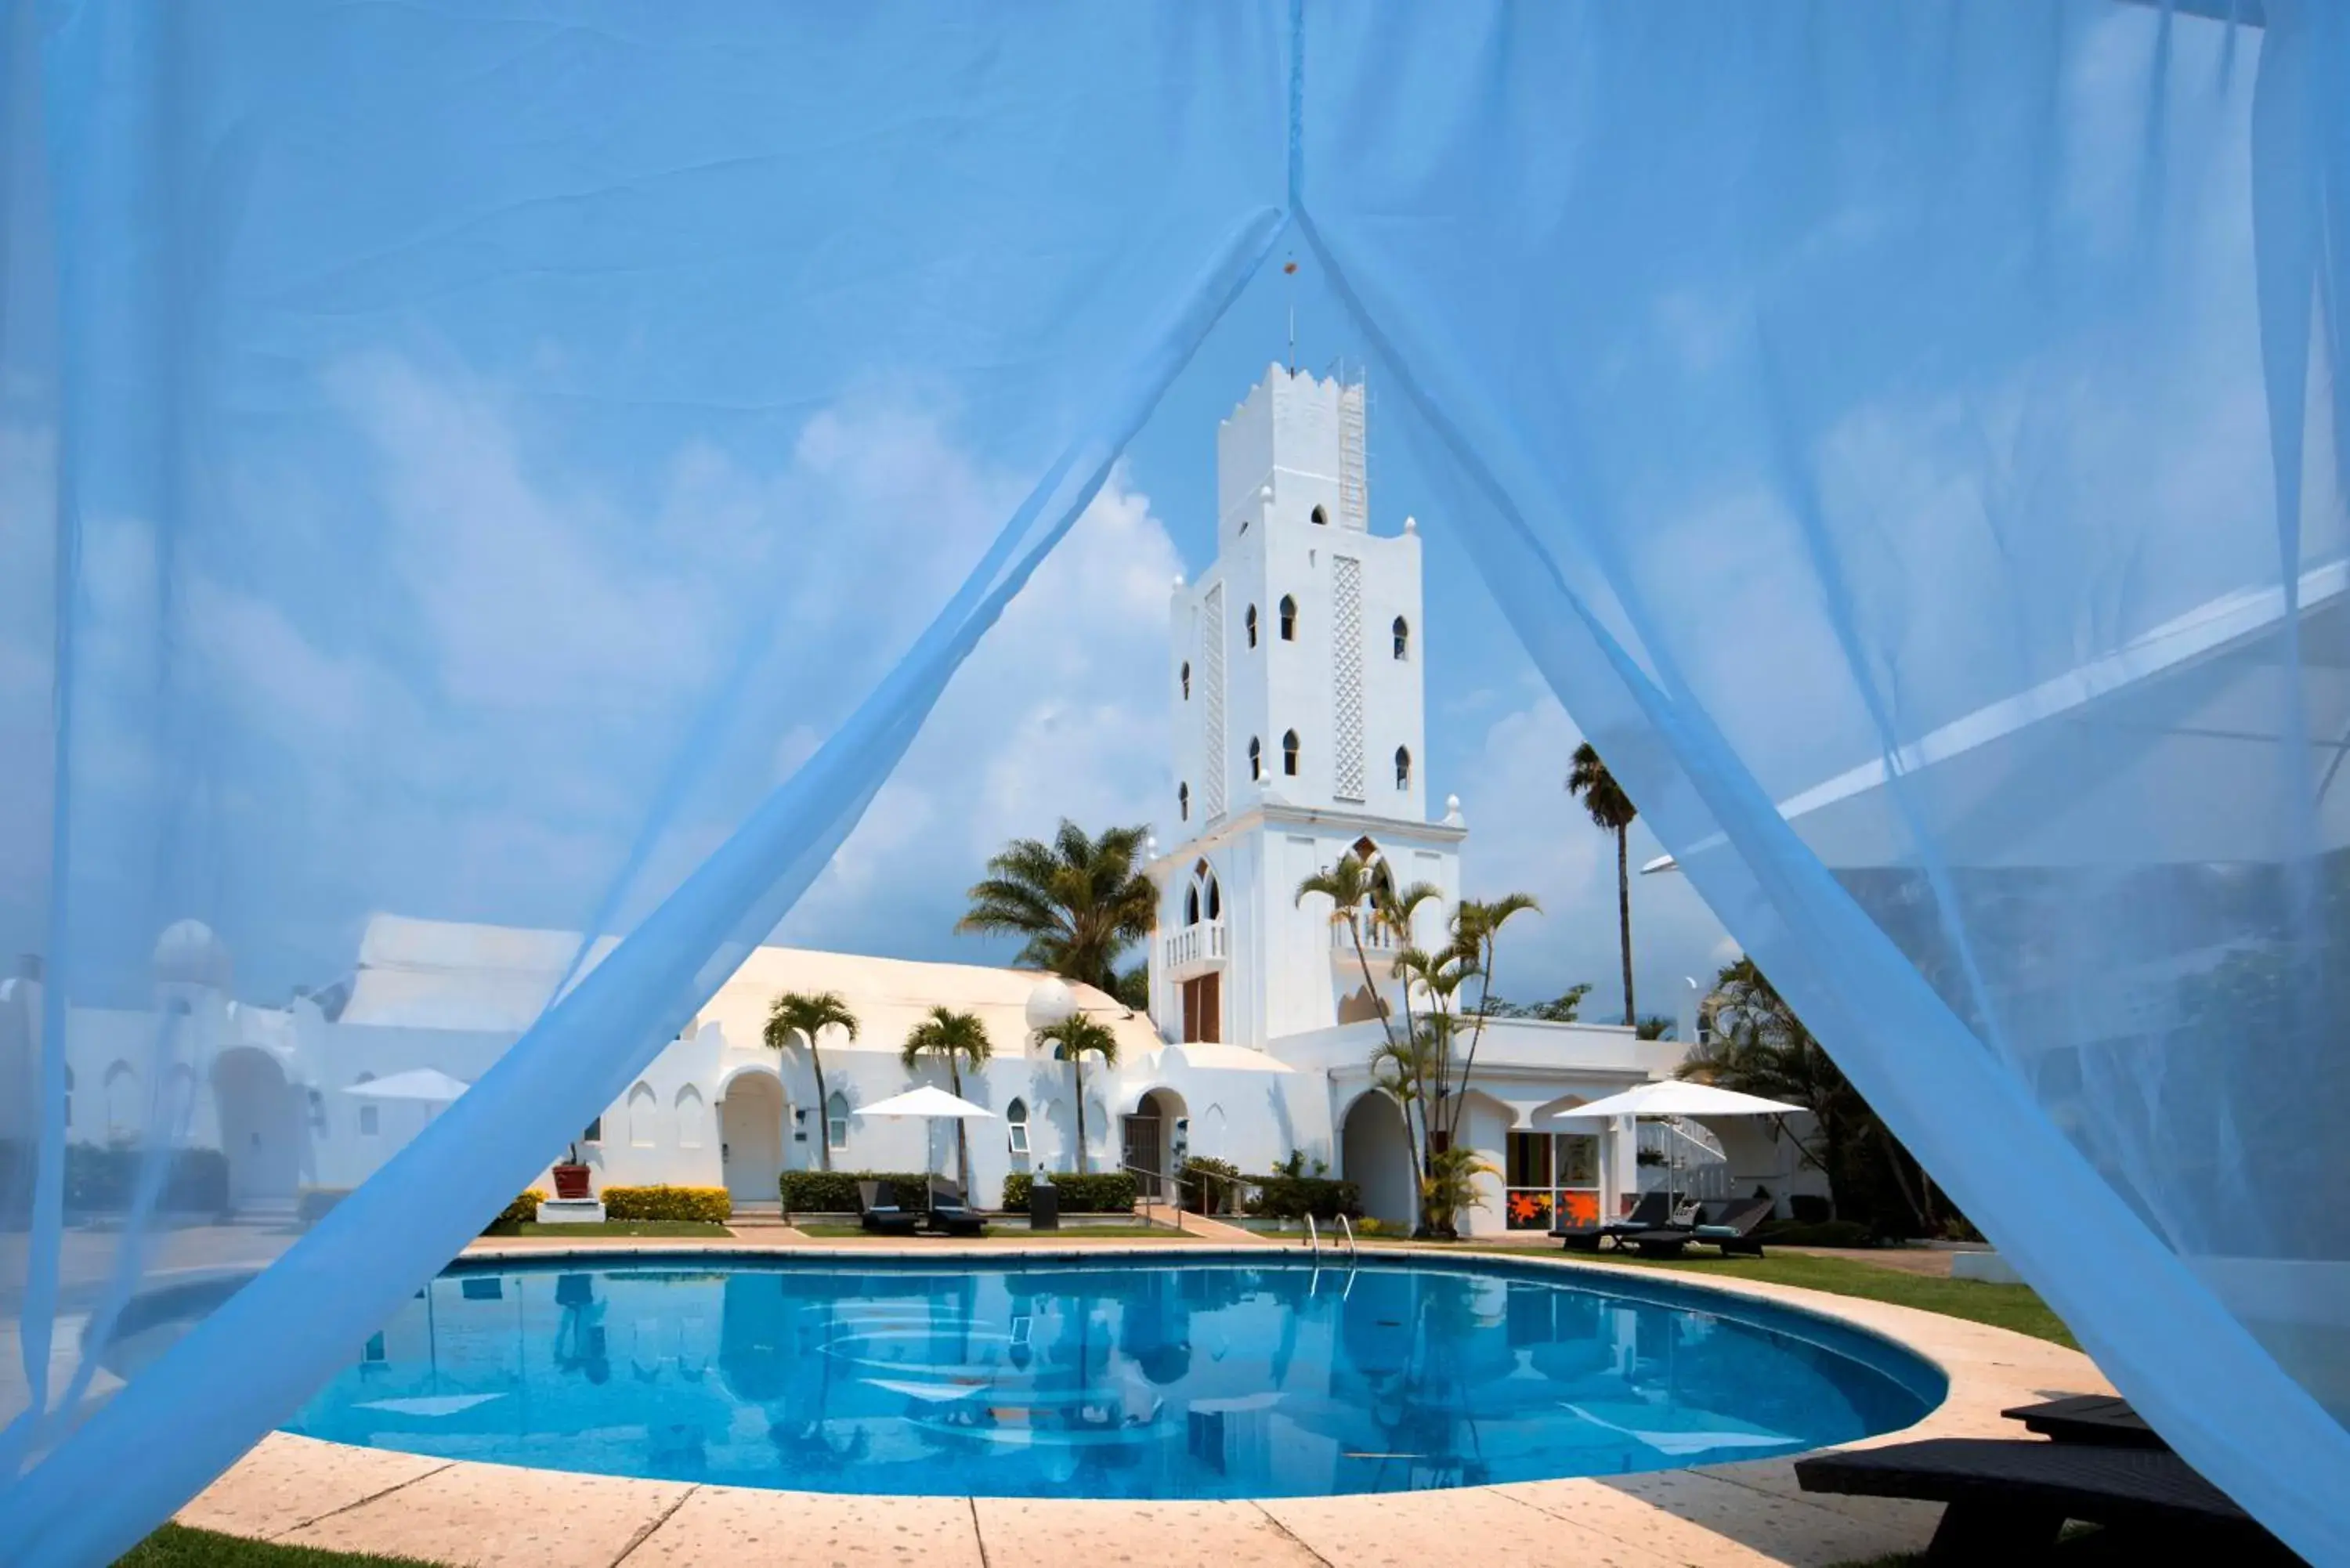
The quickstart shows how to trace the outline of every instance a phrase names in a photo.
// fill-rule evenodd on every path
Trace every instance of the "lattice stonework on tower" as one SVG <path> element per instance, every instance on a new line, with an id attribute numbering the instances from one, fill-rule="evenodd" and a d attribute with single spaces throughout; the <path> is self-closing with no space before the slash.
<path id="1" fill-rule="evenodd" d="M 1340 799 L 1360 802 L 1367 798 L 1364 733 L 1364 645 L 1362 625 L 1362 563 L 1354 557 L 1334 556 L 1334 612 L 1332 618 L 1334 691 L 1334 794 Z"/>
<path id="2" fill-rule="evenodd" d="M 1226 812 L 1224 597 L 1222 583 L 1211 587 L 1205 597 L 1202 617 L 1203 715 L 1203 821 L 1212 822 Z"/>

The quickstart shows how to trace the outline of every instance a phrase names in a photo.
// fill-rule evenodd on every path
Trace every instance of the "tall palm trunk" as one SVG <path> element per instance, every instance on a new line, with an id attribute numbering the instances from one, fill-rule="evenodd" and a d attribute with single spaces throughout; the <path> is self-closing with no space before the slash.
<path id="1" fill-rule="evenodd" d="M 829 1116 L 828 1096 L 819 1053 L 811 1039 L 809 1054 L 817 1092 L 818 1136 L 820 1168 L 828 1172 L 831 1168 L 829 1154 Z M 780 1130 L 788 1135 L 788 1127 Z"/>
<path id="2" fill-rule="evenodd" d="M 971 1185 L 967 1137 L 967 1123 L 958 1116 L 955 1119 L 958 1167 L 958 1179 L 965 1203 L 971 1202 Z M 962 1098 L 959 1061 L 955 1055 L 949 1054 L 949 1063 L 952 1090 L 958 1099 Z"/>
<path id="3" fill-rule="evenodd" d="M 1623 986 L 1625 1000 L 1625 1024 L 1637 1028 L 1637 1013 L 1635 1009 L 1629 898 L 1627 829 L 1619 826 L 1616 830 L 1617 856 L 1619 918 Z"/>
<path id="4" fill-rule="evenodd" d="M 1076 1173 L 1082 1176 L 1087 1173 L 1087 1137 L 1081 1053 L 1072 1053 L 1070 1058 L 1076 1087 Z"/>

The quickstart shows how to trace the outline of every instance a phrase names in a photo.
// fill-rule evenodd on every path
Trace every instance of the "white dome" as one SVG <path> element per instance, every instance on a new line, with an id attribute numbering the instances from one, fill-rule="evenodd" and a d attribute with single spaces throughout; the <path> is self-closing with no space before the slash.
<path id="1" fill-rule="evenodd" d="M 174 922 L 161 934 L 153 952 L 154 974 L 159 982 L 225 988 L 230 971 L 230 956 L 227 949 L 208 926 L 192 918 Z"/>
<path id="2" fill-rule="evenodd" d="M 1079 1010 L 1076 998 L 1067 984 L 1057 977 L 1048 977 L 1036 985 L 1025 1003 L 1025 1021 L 1031 1032 L 1039 1031 L 1062 1022 L 1074 1015 Z"/>

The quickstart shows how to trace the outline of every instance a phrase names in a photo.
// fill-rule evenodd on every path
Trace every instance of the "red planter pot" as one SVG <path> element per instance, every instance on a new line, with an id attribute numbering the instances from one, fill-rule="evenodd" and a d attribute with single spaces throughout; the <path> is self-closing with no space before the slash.
<path id="1" fill-rule="evenodd" d="M 590 1168 L 583 1164 L 559 1164 L 551 1168 L 557 1199 L 585 1199 L 590 1196 Z"/>

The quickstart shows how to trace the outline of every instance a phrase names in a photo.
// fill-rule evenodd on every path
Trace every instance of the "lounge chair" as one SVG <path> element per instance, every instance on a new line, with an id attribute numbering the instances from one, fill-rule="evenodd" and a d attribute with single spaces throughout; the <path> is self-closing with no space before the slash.
<path id="1" fill-rule="evenodd" d="M 1763 1255 L 1763 1246 L 1753 1231 L 1774 1211 L 1775 1200 L 1766 1196 L 1707 1206 L 1692 1229 L 1695 1241 L 1717 1245 L 1724 1256 L 1742 1253 L 1759 1258 Z"/>
<path id="2" fill-rule="evenodd" d="M 2128 1561 L 2207 1561 L 2230 1563 L 2290 1563 L 2301 1561 L 2223 1493 L 2168 1450 L 2041 1440 L 1938 1438 L 1797 1459 L 1794 1469 L 1804 1490 L 1944 1502 L 1948 1506 L 1923 1561 L 1929 1564 L 1970 1564 L 2024 1559 L 2053 1545 L 2068 1519 L 2103 1525 L 2116 1546 L 2132 1548 Z"/>
<path id="3" fill-rule="evenodd" d="M 981 1235 L 985 1233 L 984 1217 L 965 1204 L 962 1190 L 957 1184 L 946 1179 L 932 1177 L 929 1184 L 929 1220 L 933 1229 L 949 1234 Z"/>
<path id="4" fill-rule="evenodd" d="M 1694 1229 L 1678 1226 L 1659 1226 L 1654 1228 L 1627 1231 L 1616 1239 L 1618 1249 L 1628 1247 L 1637 1251 L 1644 1257 L 1659 1257 L 1675 1258 L 1683 1255 L 1688 1245 L 1697 1238 Z"/>
<path id="5" fill-rule="evenodd" d="M 1666 1226 L 1671 1215 L 1669 1195 L 1659 1190 L 1642 1195 L 1630 1213 L 1621 1220 L 1591 1225 L 1555 1227 L 1549 1234 L 1561 1241 L 1565 1251 L 1598 1251 L 1607 1241 L 1621 1246 L 1623 1238 L 1632 1232 Z"/>
<path id="6" fill-rule="evenodd" d="M 888 1183 L 866 1179 L 858 1183 L 861 1226 L 867 1231 L 899 1235 L 912 1235 L 922 1219 L 919 1212 L 899 1208 Z"/>
<path id="7" fill-rule="evenodd" d="M 2089 1395 L 2069 1397 L 2002 1410 L 2002 1417 L 2022 1422 L 2028 1430 L 2054 1441 L 2130 1448 L 2168 1449 L 2169 1445 L 2124 1399 L 2114 1396 Z"/>

